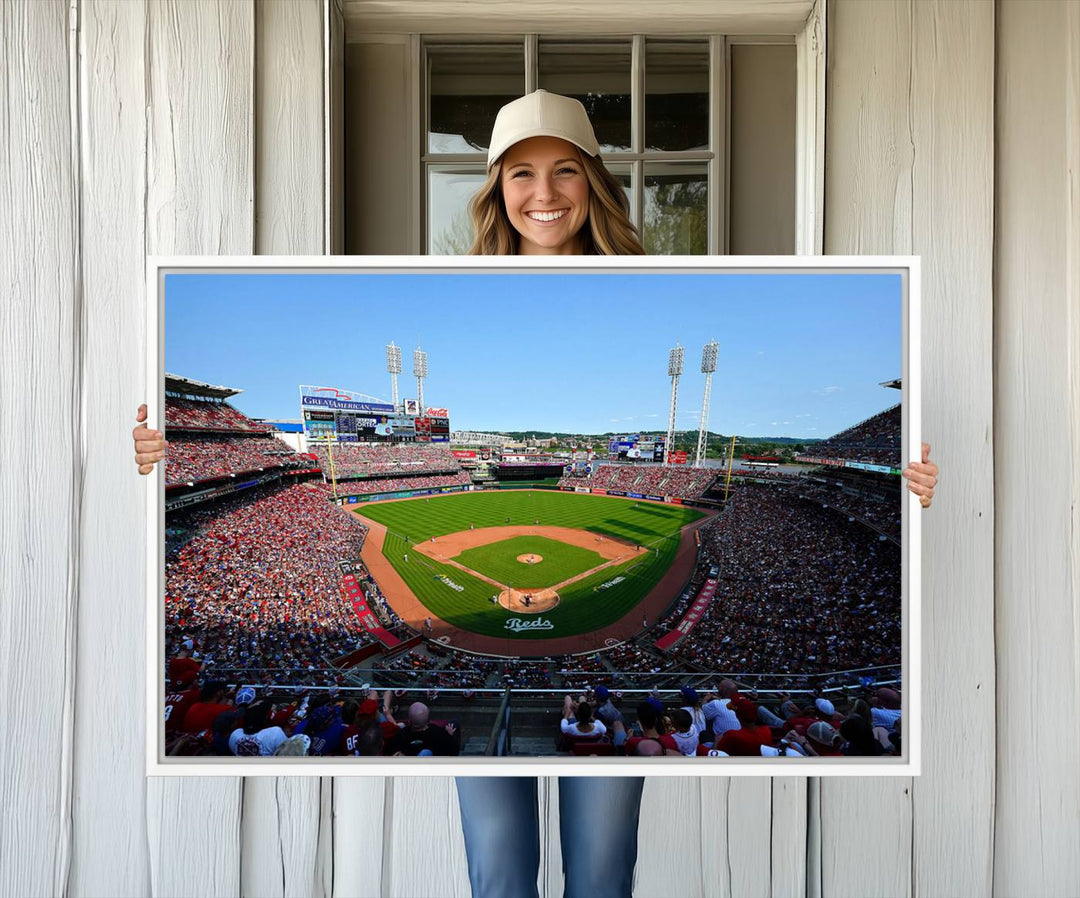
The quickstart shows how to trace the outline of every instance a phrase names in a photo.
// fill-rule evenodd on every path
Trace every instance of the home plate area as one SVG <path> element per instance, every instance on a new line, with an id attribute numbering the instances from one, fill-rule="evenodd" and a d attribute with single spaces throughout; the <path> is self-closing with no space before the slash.
<path id="1" fill-rule="evenodd" d="M 557 606 L 560 600 L 558 593 L 554 588 L 550 588 L 535 590 L 519 590 L 507 588 L 502 590 L 498 597 L 499 605 L 513 612 L 524 614 L 534 614 L 550 610 Z"/>

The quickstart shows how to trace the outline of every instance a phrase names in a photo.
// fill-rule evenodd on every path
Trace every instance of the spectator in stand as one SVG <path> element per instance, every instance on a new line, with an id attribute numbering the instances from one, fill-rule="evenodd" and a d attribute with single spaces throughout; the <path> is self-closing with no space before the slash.
<path id="1" fill-rule="evenodd" d="M 391 754 L 400 752 L 404 756 L 416 757 L 425 751 L 436 756 L 456 756 L 459 750 L 455 740 L 456 724 L 448 723 L 443 727 L 430 723 L 430 713 L 428 707 L 419 701 L 410 706 L 408 716 L 409 721 L 408 726 L 398 731 L 386 745 L 385 751 Z"/>
<path id="2" fill-rule="evenodd" d="M 622 721 L 622 714 L 613 703 L 610 691 L 605 685 L 596 686 L 594 695 L 597 703 L 595 714 L 597 719 L 609 728 L 617 721 Z"/>
<path id="3" fill-rule="evenodd" d="M 702 700 L 696 690 L 689 686 L 683 686 L 679 692 L 684 703 L 682 707 L 689 714 L 697 732 L 702 734 L 707 732 L 707 722 Z"/>
<path id="4" fill-rule="evenodd" d="M 350 753 L 363 757 L 373 757 L 382 755 L 384 751 L 385 740 L 383 731 L 379 724 L 370 722 L 364 726 L 359 735 L 355 752 Z"/>
<path id="5" fill-rule="evenodd" d="M 757 705 L 744 697 L 730 702 L 730 706 L 736 715 L 741 725 L 740 729 L 727 731 L 716 743 L 714 747 L 732 756 L 760 756 L 760 746 L 771 746 L 773 739 L 771 728 L 765 725 L 758 725 Z"/>
<path id="6" fill-rule="evenodd" d="M 173 658 L 170 662 L 169 669 L 170 683 L 172 691 L 165 695 L 165 733 L 182 731 L 186 712 L 201 699 L 201 690 L 196 683 L 196 678 L 201 666 L 192 659 L 186 656 L 186 652 L 182 652 L 180 657 Z"/>
<path id="7" fill-rule="evenodd" d="M 570 743 L 581 740 L 596 741 L 606 734 L 607 728 L 602 722 L 594 719 L 591 706 L 582 695 L 576 703 L 570 695 L 566 695 L 563 704 L 563 714 L 560 724 L 560 730 L 565 740 Z"/>
<path id="8" fill-rule="evenodd" d="M 661 743 L 671 754 L 680 754 L 687 757 L 695 756 L 698 752 L 699 744 L 699 731 L 695 725 L 692 714 L 685 708 L 681 707 L 672 711 L 671 718 L 674 727 L 673 731 L 660 739 Z"/>
<path id="9" fill-rule="evenodd" d="M 899 693 L 888 687 L 879 687 L 875 694 L 875 705 L 870 708 L 871 718 L 873 725 L 882 727 L 889 732 L 893 732 L 896 722 L 901 718 L 901 697 Z"/>
<path id="10" fill-rule="evenodd" d="M 662 721 L 663 704 L 657 706 L 658 702 L 646 701 L 638 704 L 636 709 L 637 719 L 637 734 L 628 737 L 621 721 L 615 724 L 615 746 L 624 746 L 627 755 L 635 755 L 642 754 L 639 750 L 644 741 L 653 742 L 659 747 L 661 738 L 665 733 Z M 660 753 L 664 753 L 661 745 Z"/>
<path id="11" fill-rule="evenodd" d="M 229 747 L 233 755 L 243 757 L 272 756 L 276 750 L 287 737 L 281 726 L 269 725 L 272 708 L 272 703 L 266 699 L 250 704 L 244 712 L 242 726 L 234 730 L 229 739 Z"/>
<path id="12" fill-rule="evenodd" d="M 842 754 L 849 756 L 866 756 L 875 757 L 883 754 L 885 750 L 882 745 L 874 735 L 872 728 L 861 717 L 850 717 L 841 724 L 840 733 L 845 741 L 841 747 Z"/>
<path id="13" fill-rule="evenodd" d="M 217 716 L 224 711 L 234 710 L 236 706 L 224 701 L 227 690 L 227 684 L 223 681 L 213 680 L 205 682 L 202 688 L 199 701 L 192 705 L 184 716 L 182 729 L 186 732 L 195 735 L 211 729 Z"/>
<path id="14" fill-rule="evenodd" d="M 312 700 L 306 718 L 294 729 L 294 734 L 304 734 L 310 737 L 311 745 L 308 753 L 313 756 L 324 756 L 338 753 L 346 726 L 334 701 L 333 695 L 322 695 Z"/>

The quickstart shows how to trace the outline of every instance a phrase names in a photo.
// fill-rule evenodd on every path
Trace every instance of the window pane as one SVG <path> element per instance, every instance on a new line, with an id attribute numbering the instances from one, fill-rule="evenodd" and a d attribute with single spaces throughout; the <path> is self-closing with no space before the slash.
<path id="1" fill-rule="evenodd" d="M 647 41 L 645 57 L 645 151 L 709 150 L 709 58 L 708 43 L 704 41 L 687 42 Z"/>
<path id="2" fill-rule="evenodd" d="M 563 41 L 539 41 L 538 86 L 542 89 L 576 98 L 584 105 L 594 128 L 602 153 L 629 151 L 631 147 L 631 42 L 627 41 L 575 43 Z"/>
<path id="3" fill-rule="evenodd" d="M 623 188 L 628 201 L 632 216 L 632 211 L 634 208 L 634 198 L 632 182 L 632 167 L 628 164 L 611 164 L 605 162 L 605 166 L 614 176 Z"/>
<path id="4" fill-rule="evenodd" d="M 706 254 L 708 229 L 707 178 L 706 166 L 701 163 L 648 163 L 644 170 L 644 246 L 647 253 L 660 255 L 683 254 Z"/>
<path id="5" fill-rule="evenodd" d="M 493 124 L 499 108 L 511 100 L 523 95 L 525 90 L 523 43 L 507 44 L 483 44 L 448 46 L 428 46 L 428 67 L 429 127 L 427 146 L 429 153 L 453 153 L 486 152 Z"/>
<path id="6" fill-rule="evenodd" d="M 486 173 L 484 166 L 430 167 L 428 173 L 428 242 L 427 253 L 435 255 L 463 255 L 467 253 L 473 239 L 472 226 L 467 210 L 468 201 L 485 181 Z"/>

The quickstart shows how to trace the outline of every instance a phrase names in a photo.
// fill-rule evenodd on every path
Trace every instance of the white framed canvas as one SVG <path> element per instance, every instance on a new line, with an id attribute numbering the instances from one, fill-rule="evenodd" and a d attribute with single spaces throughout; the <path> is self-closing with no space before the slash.
<path id="1" fill-rule="evenodd" d="M 918 775 L 920 767 L 920 505 L 900 474 L 920 454 L 919 259 L 911 257 L 259 257 L 150 257 L 147 268 L 149 425 L 164 431 L 170 448 L 148 481 L 147 682 L 148 772 L 153 775 Z"/>

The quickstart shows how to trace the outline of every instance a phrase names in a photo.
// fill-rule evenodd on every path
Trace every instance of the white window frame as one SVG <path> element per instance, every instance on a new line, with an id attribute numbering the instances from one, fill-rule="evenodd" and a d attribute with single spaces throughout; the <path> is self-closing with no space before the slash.
<path id="1" fill-rule="evenodd" d="M 712 34 L 709 39 L 709 140 L 712 150 L 663 153 L 642 153 L 644 134 L 644 82 L 645 39 L 685 39 L 695 35 L 653 33 L 632 35 L 631 70 L 631 153 L 611 154 L 611 162 L 631 163 L 634 204 L 630 218 L 641 227 L 644 202 L 644 164 L 651 161 L 703 161 L 707 164 L 708 222 L 707 252 L 711 255 L 728 254 L 728 186 L 730 174 L 730 47 L 737 44 L 793 44 L 796 48 L 796 255 L 814 255 L 823 253 L 825 82 L 825 0 L 816 0 L 809 15 L 797 32 L 762 35 Z M 410 212 L 410 250 L 415 254 L 426 254 L 429 240 L 427 206 L 427 164 L 469 164 L 477 162 L 476 154 L 427 154 L 427 43 L 500 43 L 522 41 L 524 49 L 526 93 L 537 88 L 539 37 L 572 39 L 576 36 L 546 29 L 535 33 L 437 34 L 409 36 L 411 81 L 410 150 L 412 178 Z M 594 37 L 626 38 L 625 35 L 598 35 Z"/>

